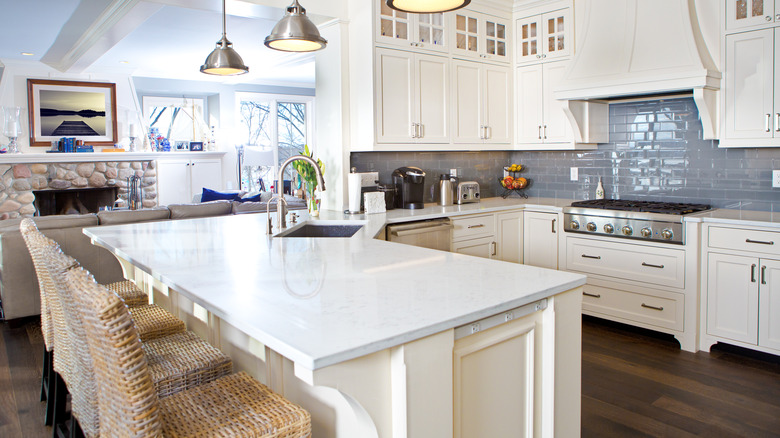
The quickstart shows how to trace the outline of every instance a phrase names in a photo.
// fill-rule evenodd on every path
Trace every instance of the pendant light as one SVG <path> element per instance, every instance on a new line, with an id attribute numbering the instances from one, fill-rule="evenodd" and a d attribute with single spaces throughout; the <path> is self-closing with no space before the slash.
<path id="1" fill-rule="evenodd" d="M 409 13 L 433 13 L 446 12 L 462 8 L 470 4 L 471 0 L 386 0 L 387 6 L 396 10 Z"/>
<path id="2" fill-rule="evenodd" d="M 232 44 L 226 37 L 226 21 L 225 0 L 222 0 L 222 38 L 216 43 L 216 47 L 208 56 L 204 64 L 200 68 L 201 73 L 223 76 L 245 74 L 249 70 L 238 53 L 232 48 Z"/>
<path id="3" fill-rule="evenodd" d="M 292 5 L 288 7 L 285 15 L 275 26 L 269 36 L 265 38 L 264 44 L 269 48 L 281 51 L 294 52 L 308 52 L 320 50 L 326 48 L 327 40 L 321 37 L 317 27 L 307 18 L 305 9 L 298 3 L 298 0 L 293 0 Z"/>

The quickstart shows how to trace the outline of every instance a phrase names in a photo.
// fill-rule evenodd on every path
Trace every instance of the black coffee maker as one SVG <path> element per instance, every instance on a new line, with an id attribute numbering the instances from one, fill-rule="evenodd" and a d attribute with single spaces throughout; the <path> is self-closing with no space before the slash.
<path id="1" fill-rule="evenodd" d="M 422 209 L 424 206 L 423 201 L 425 172 L 416 167 L 402 167 L 393 171 L 392 175 L 393 183 L 396 188 L 395 204 L 396 208 L 411 209 Z"/>

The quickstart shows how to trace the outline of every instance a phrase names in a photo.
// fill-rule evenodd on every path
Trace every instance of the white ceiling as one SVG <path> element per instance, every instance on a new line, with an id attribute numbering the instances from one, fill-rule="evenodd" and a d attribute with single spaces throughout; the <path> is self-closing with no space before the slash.
<path id="1" fill-rule="evenodd" d="M 310 54 L 291 54 L 270 50 L 262 42 L 282 15 L 284 10 L 237 0 L 227 0 L 227 36 L 250 70 L 249 74 L 224 78 L 201 74 L 198 69 L 221 36 L 221 0 L 0 0 L 0 59 L 20 59 L 40 61 L 66 73 L 84 73 L 95 72 L 124 73 L 136 76 L 160 78 L 215 81 L 234 84 L 240 83 L 300 86 L 314 86 L 314 57 Z M 315 23 L 326 21 L 325 17 L 311 16 Z M 31 52 L 33 56 L 23 56 L 21 52 Z"/>

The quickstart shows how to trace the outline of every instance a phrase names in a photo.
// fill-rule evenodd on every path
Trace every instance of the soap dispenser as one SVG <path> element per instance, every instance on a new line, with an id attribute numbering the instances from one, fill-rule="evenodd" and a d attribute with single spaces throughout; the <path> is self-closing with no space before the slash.
<path id="1" fill-rule="evenodd" d="M 597 184 L 596 193 L 596 199 L 604 199 L 605 195 L 604 187 L 603 186 L 601 177 L 599 177 L 598 186 Z"/>

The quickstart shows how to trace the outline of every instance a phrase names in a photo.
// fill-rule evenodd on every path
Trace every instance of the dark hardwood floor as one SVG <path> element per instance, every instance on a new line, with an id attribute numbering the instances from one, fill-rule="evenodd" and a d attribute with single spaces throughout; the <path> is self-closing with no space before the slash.
<path id="1" fill-rule="evenodd" d="M 582 437 L 776 437 L 780 436 L 780 358 L 725 346 L 716 346 L 711 353 L 700 352 L 695 354 L 681 351 L 673 338 L 634 328 L 585 317 L 583 323 Z M 39 402 L 39 393 L 42 339 L 37 321 L 29 321 L 13 326 L 0 322 L 0 437 L 49 437 L 52 429 L 43 426 L 43 403 Z"/>

